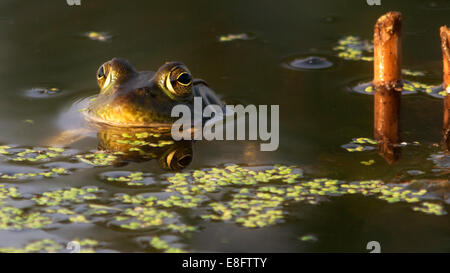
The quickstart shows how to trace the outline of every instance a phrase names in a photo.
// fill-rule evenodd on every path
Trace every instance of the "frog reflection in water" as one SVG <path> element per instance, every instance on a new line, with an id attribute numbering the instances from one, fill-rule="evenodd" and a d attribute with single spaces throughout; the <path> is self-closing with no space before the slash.
<path id="1" fill-rule="evenodd" d="M 212 104 L 223 106 L 222 102 L 203 80 L 193 79 L 189 70 L 184 64 L 177 62 L 167 62 L 155 72 L 137 72 L 133 66 L 124 59 L 115 58 L 101 65 L 97 72 L 97 81 L 100 88 L 100 94 L 92 100 L 84 113 L 89 129 L 94 128 L 98 131 L 99 149 L 122 155 L 120 159 L 136 161 L 147 160 L 157 157 L 160 164 L 164 169 L 180 169 L 188 165 L 192 159 L 192 145 L 190 141 L 172 141 L 170 134 L 171 125 L 177 118 L 171 116 L 172 107 L 182 103 L 192 109 L 194 97 L 202 97 L 203 107 Z M 75 130 L 61 135 L 59 139 L 75 141 Z"/>

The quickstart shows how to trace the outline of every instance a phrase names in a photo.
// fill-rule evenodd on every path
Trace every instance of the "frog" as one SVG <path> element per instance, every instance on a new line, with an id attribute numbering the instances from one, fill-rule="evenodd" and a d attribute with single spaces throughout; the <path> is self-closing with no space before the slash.
<path id="1" fill-rule="evenodd" d="M 177 118 L 171 116 L 172 108 L 177 105 L 184 104 L 193 110 L 193 97 L 202 97 L 203 108 L 209 105 L 218 105 L 224 107 L 220 99 L 204 80 L 198 79 L 193 79 L 190 70 L 181 62 L 166 62 L 156 72 L 148 71 L 138 72 L 127 60 L 120 58 L 114 58 L 101 65 L 97 71 L 97 82 L 100 88 L 100 93 L 89 105 L 85 116 L 89 121 L 99 124 L 104 124 L 115 127 L 142 127 L 164 129 L 168 130 Z"/>
<path id="2" fill-rule="evenodd" d="M 130 161 L 139 162 L 145 160 L 157 159 L 161 168 L 168 170 L 179 170 L 189 165 L 192 159 L 192 141 L 171 141 L 170 128 L 178 117 L 171 117 L 172 108 L 178 105 L 184 105 L 193 110 L 195 97 L 201 97 L 203 109 L 209 105 L 218 105 L 223 108 L 225 104 L 204 80 L 193 78 L 191 72 L 184 63 L 174 61 L 165 63 L 155 71 L 137 71 L 131 63 L 122 58 L 114 58 L 102 64 L 97 70 L 96 79 L 100 90 L 97 95 L 83 101 L 84 108 L 76 110 L 82 114 L 84 123 L 78 128 L 64 131 L 50 141 L 51 146 L 67 146 L 95 133 L 98 141 L 98 150 L 105 151 L 118 155 L 117 165 Z"/>

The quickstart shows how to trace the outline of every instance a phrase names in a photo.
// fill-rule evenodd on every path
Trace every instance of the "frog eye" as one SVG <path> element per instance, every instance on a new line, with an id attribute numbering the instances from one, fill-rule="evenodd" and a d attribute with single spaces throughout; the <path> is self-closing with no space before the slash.
<path id="1" fill-rule="evenodd" d="M 177 79 L 177 82 L 181 84 L 182 85 L 186 86 L 190 84 L 191 84 L 192 78 L 189 73 L 185 72 L 184 72 L 180 74 Z"/>
<path id="2" fill-rule="evenodd" d="M 193 79 L 190 72 L 184 64 L 177 62 L 169 62 L 160 67 L 154 77 L 155 80 L 167 96 L 172 99 L 175 100 L 185 99 L 192 95 L 193 83 Z"/>
<path id="3" fill-rule="evenodd" d="M 177 96 L 181 97 L 185 97 L 191 94 L 192 84 L 192 78 L 190 74 L 190 73 L 183 69 L 182 71 L 177 71 L 180 67 L 176 67 L 176 69 L 169 74 L 166 79 L 166 87 L 169 92 Z"/>
<path id="4" fill-rule="evenodd" d="M 104 77 L 105 77 L 105 70 L 103 64 L 99 69 L 98 71 L 97 78 L 100 79 Z"/>

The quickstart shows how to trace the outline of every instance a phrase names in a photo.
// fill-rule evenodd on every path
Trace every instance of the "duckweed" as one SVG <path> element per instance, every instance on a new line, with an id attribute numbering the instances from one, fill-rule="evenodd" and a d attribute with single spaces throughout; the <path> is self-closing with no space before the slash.
<path id="1" fill-rule="evenodd" d="M 405 95 L 411 94 L 422 93 L 438 98 L 443 98 L 446 94 L 445 90 L 443 90 L 442 86 L 437 86 L 423 83 L 415 81 L 403 80 L 402 94 Z M 359 93 L 373 95 L 375 90 L 371 82 L 367 83 L 361 83 L 352 88 L 352 90 Z"/>
<path id="2" fill-rule="evenodd" d="M 0 179 L 19 180 L 33 178 L 40 178 L 44 177 L 47 178 L 56 177 L 56 176 L 69 174 L 69 172 L 64 168 L 53 168 L 47 171 L 34 172 L 14 173 L 1 173 L 0 171 Z"/>
<path id="3" fill-rule="evenodd" d="M 123 230 L 155 230 L 176 233 L 191 233 L 197 230 L 196 226 L 186 225 L 177 211 L 194 209 L 199 212 L 198 217 L 203 220 L 227 222 L 248 228 L 261 228 L 284 222 L 288 211 L 285 209 L 298 201 L 306 205 L 315 205 L 335 197 L 352 194 L 358 194 L 375 198 L 391 203 L 401 202 L 410 204 L 413 211 L 434 215 L 443 215 L 447 213 L 439 200 L 421 184 L 387 184 L 379 180 L 373 180 L 348 182 L 324 178 L 310 179 L 304 178 L 302 170 L 296 167 L 277 165 L 270 167 L 241 167 L 237 165 L 229 165 L 222 167 L 218 167 L 173 174 L 165 178 L 168 183 L 163 192 L 151 192 L 135 194 L 117 194 L 109 198 L 100 198 L 101 190 L 97 187 L 69 188 L 59 189 L 32 195 L 29 199 L 38 205 L 24 209 L 15 208 L 8 203 L 13 199 L 21 199 L 18 189 L 0 184 L 0 230 L 20 230 L 45 228 L 52 224 L 89 223 L 100 220 L 110 226 Z M 138 186 L 149 174 L 138 172 L 107 172 L 102 174 L 102 178 L 109 182 L 130 183 Z M 172 247 L 157 236 L 154 242 L 149 245 L 160 251 L 169 252 L 183 251 Z M 350 144 L 364 147 L 373 147 L 378 143 L 370 138 L 353 138 Z M 3 248 L 5 252 L 26 251 L 27 245 L 23 249 Z M 299 237 L 303 241 L 314 241 L 310 235 Z M 1 149 L 8 153 L 10 148 L 2 146 Z M 63 173 L 63 169 L 55 170 L 54 173 Z M 63 148 L 52 151 L 62 153 Z M 85 251 L 94 251 L 88 246 Z M 372 159 L 366 165 L 375 163 Z M 28 250 L 37 248 L 28 247 Z M 432 199 L 433 203 L 426 201 Z"/>
<path id="4" fill-rule="evenodd" d="M 0 248 L 0 253 L 54 253 L 63 252 L 64 249 L 66 249 L 66 246 L 56 242 L 51 239 L 43 239 L 41 240 L 35 241 L 28 244 L 23 248 L 16 248 L 12 247 Z M 90 253 L 94 252 L 93 247 L 97 247 L 98 243 L 97 241 L 90 239 L 85 239 L 81 240 L 77 239 L 72 240 L 80 244 L 80 253 Z"/>
<path id="5" fill-rule="evenodd" d="M 283 221 L 284 213 L 283 208 L 293 201 L 300 201 L 313 205 L 323 202 L 329 197 L 350 194 L 360 194 L 377 198 L 392 203 L 398 202 L 415 203 L 423 202 L 427 189 L 410 189 L 405 185 L 390 185 L 377 180 L 349 182 L 327 179 L 314 179 L 310 181 L 301 181 L 297 175 L 293 180 L 284 177 L 280 179 L 280 171 L 292 169 L 285 167 L 263 171 L 264 175 L 259 171 L 232 166 L 220 169 L 214 168 L 207 171 L 194 171 L 190 177 L 187 173 L 175 175 L 168 180 L 174 185 L 169 186 L 168 191 L 176 191 L 184 195 L 189 195 L 193 196 L 215 192 L 222 192 L 227 188 L 232 191 L 231 200 L 209 203 L 210 213 L 203 214 L 201 217 L 206 220 L 221 221 L 231 221 L 243 226 L 251 228 L 263 227 Z M 359 143 L 377 143 L 371 139 L 357 138 L 352 141 Z M 240 182 L 235 183 L 235 176 L 240 178 Z M 268 171 L 274 176 L 266 176 Z M 291 175 L 291 172 L 287 171 L 285 175 Z M 369 166 L 375 161 L 368 161 Z M 293 185 L 287 186 L 283 181 Z M 230 167 L 235 172 L 229 172 Z"/>
<path id="6" fill-rule="evenodd" d="M 65 208 L 57 207 L 59 208 L 48 208 L 44 209 L 44 213 L 45 212 L 47 216 L 54 216 L 56 215 L 61 216 L 65 216 L 67 220 L 73 223 L 89 223 L 89 222 L 84 215 L 80 214 L 77 213 L 72 210 Z"/>
<path id="7" fill-rule="evenodd" d="M 54 253 L 59 252 L 62 248 L 62 246 L 54 241 L 55 240 L 48 239 L 44 239 L 42 240 L 36 241 L 31 243 L 27 245 L 23 248 L 15 248 L 11 247 L 5 248 L 0 248 L 0 253 L 32 253 L 39 252 Z"/>
<path id="8" fill-rule="evenodd" d="M 421 77 L 425 76 L 425 73 L 420 71 L 414 71 L 407 69 L 402 69 L 402 74 L 404 75 L 416 77 Z"/>
<path id="9" fill-rule="evenodd" d="M 144 179 L 144 175 L 147 176 L 142 172 L 108 172 L 110 173 L 105 173 L 101 175 L 102 179 L 107 181 L 110 182 L 114 182 L 123 183 L 129 186 L 143 186 L 147 184 Z"/>
<path id="10" fill-rule="evenodd" d="M 0 184 L 0 206 L 2 205 L 5 199 L 13 198 L 17 198 L 20 197 L 20 193 L 18 192 L 17 188 L 13 187 L 8 187 L 2 184 Z"/>
<path id="11" fill-rule="evenodd" d="M 85 154 L 83 155 L 76 155 L 76 159 L 77 157 L 81 162 L 94 166 L 110 166 L 114 164 L 117 160 L 119 158 L 115 155 L 114 155 L 99 151 L 99 152 Z"/>
<path id="12" fill-rule="evenodd" d="M 359 60 L 366 61 L 373 61 L 373 57 L 371 53 L 373 52 L 373 46 L 370 42 L 366 40 L 362 41 L 359 37 L 353 36 L 346 36 L 338 41 L 338 45 L 333 49 L 338 52 L 338 57 L 346 60 L 350 60 L 359 61 Z"/>
<path id="13" fill-rule="evenodd" d="M 447 213 L 444 209 L 442 205 L 428 202 L 423 202 L 422 205 L 422 207 L 413 207 L 414 212 L 415 211 L 419 211 L 428 214 L 432 214 L 440 216 L 442 215 L 446 215 Z"/>
<path id="14" fill-rule="evenodd" d="M 313 235 L 303 235 L 305 236 L 301 236 L 300 239 L 301 241 L 306 242 L 314 242 L 318 240 L 317 237 L 316 237 Z"/>
<path id="15" fill-rule="evenodd" d="M 154 248 L 158 250 L 162 251 L 166 253 L 184 253 L 185 251 L 179 248 L 170 247 L 170 245 L 165 241 L 158 237 L 153 237 L 149 244 Z"/>
<path id="16" fill-rule="evenodd" d="M 15 148 L 6 145 L 0 146 L 0 153 L 5 156 L 12 161 L 17 162 L 38 162 L 38 163 L 50 161 L 50 160 L 66 155 L 62 153 L 64 153 L 64 149 L 60 148 Z"/>
<path id="17" fill-rule="evenodd" d="M 44 216 L 37 212 L 27 213 L 22 210 L 21 209 L 9 206 L 5 206 L 0 208 L 0 230 L 12 230 L 35 229 L 39 229 L 43 228 L 52 223 L 52 220 L 48 217 Z"/>
<path id="18" fill-rule="evenodd" d="M 31 199 L 39 205 L 55 206 L 58 205 L 72 202 L 73 203 L 82 203 L 86 201 L 98 199 L 95 194 L 99 192 L 99 189 L 96 187 L 86 187 L 82 188 L 78 188 L 62 189 L 43 193 Z"/>
<path id="19" fill-rule="evenodd" d="M 220 42 L 228 42 L 236 40 L 248 40 L 252 38 L 246 33 L 242 33 L 240 34 L 229 34 L 220 36 L 219 39 Z"/>
<path id="20" fill-rule="evenodd" d="M 170 223 L 170 219 L 175 217 L 175 214 L 166 211 L 160 210 L 150 207 L 139 207 L 141 206 L 126 209 L 119 215 L 114 217 L 116 222 L 111 223 L 125 229 L 136 230 L 147 229 L 153 227 L 160 227 L 166 225 Z"/>
<path id="21" fill-rule="evenodd" d="M 360 162 L 361 164 L 366 166 L 370 166 L 374 164 L 375 164 L 375 160 L 372 159 L 368 161 L 362 161 Z"/>
<path id="22" fill-rule="evenodd" d="M 342 145 L 341 147 L 347 151 L 350 152 L 360 152 L 372 150 L 376 149 L 377 141 L 369 138 L 358 137 L 360 138 L 354 138 L 350 143 Z"/>
<path id="23" fill-rule="evenodd" d="M 111 37 L 112 36 L 105 32 L 95 32 L 93 31 L 85 34 L 88 38 L 92 40 L 99 41 L 103 42 L 109 40 Z"/>

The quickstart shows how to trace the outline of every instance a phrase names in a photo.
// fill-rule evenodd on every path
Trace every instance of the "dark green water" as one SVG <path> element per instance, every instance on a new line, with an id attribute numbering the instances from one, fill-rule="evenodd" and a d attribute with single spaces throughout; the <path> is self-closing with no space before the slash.
<path id="1" fill-rule="evenodd" d="M 373 97 L 349 91 L 357 83 L 371 81 L 372 62 L 340 60 L 333 49 L 342 37 L 352 35 L 371 40 L 374 23 L 379 16 L 390 10 L 402 11 L 404 17 L 403 40 L 403 63 L 405 68 L 426 73 L 421 82 L 438 86 L 441 81 L 441 59 L 439 27 L 449 23 L 450 1 L 382 1 L 381 7 L 370 7 L 362 0 L 280 1 L 173 1 L 81 1 L 81 7 L 70 7 L 63 1 L 3 1 L 0 5 L 0 144 L 27 147 L 42 146 L 46 140 L 62 131 L 61 117 L 76 101 L 98 93 L 95 73 L 100 64 L 114 57 L 125 57 L 139 70 L 155 70 L 166 61 L 175 60 L 184 62 L 195 76 L 206 80 L 215 91 L 231 103 L 280 105 L 280 146 L 276 152 L 259 152 L 259 143 L 248 141 L 232 141 L 196 142 L 193 146 L 193 161 L 183 172 L 232 164 L 248 166 L 294 165 L 304 170 L 307 179 L 320 178 L 338 179 L 346 182 L 378 179 L 388 183 L 424 179 L 448 182 L 448 163 L 437 172 L 434 162 L 427 159 L 441 150 L 435 144 L 441 142 L 442 100 L 421 93 L 403 97 L 401 115 L 401 140 L 410 143 L 418 141 L 420 145 L 403 147 L 400 161 L 390 165 L 374 150 L 358 153 L 349 153 L 340 147 L 357 137 L 373 137 Z M 450 220 L 448 214 L 440 216 L 413 211 L 414 204 L 402 202 L 391 204 L 379 199 L 356 194 L 330 198 L 316 205 L 292 202 L 282 208 L 284 220 L 262 228 L 247 228 L 231 221 L 204 221 L 198 215 L 208 209 L 208 204 L 189 209 L 173 209 L 184 223 L 195 226 L 196 231 L 180 234 L 156 228 L 137 231 L 130 231 L 111 226 L 109 217 L 89 218 L 85 224 L 57 221 L 44 228 L 1 228 L 0 233 L 0 248 L 11 247 L 22 248 L 31 242 L 48 238 L 63 245 L 76 238 L 89 238 L 99 241 L 98 251 L 158 251 L 147 243 L 153 236 L 161 236 L 186 251 L 283 252 L 366 252 L 367 241 L 379 241 L 385 252 L 448 252 L 450 248 Z M 131 194 L 164 192 L 167 188 L 166 177 L 174 174 L 160 169 L 155 160 L 118 167 L 92 167 L 74 160 L 56 159 L 55 167 L 71 168 L 71 174 L 47 179 L 0 180 L 1 185 L 17 188 L 24 195 L 22 199 L 8 201 L 10 205 L 30 212 L 44 209 L 28 199 L 41 193 L 61 188 L 95 186 L 103 190 L 97 203 L 114 206 L 108 201 L 117 193 Z M 119 170 L 148 172 L 153 179 L 152 186 L 139 188 L 107 183 L 99 179 L 101 173 Z M 290 70 L 283 65 L 283 61 L 310 55 L 322 56 L 333 62 L 333 67 L 320 70 Z M 2 161 L 0 172 L 22 172 L 22 168 L 39 168 L 44 164 Z M 91 137 L 70 145 L 75 154 L 97 149 L 97 138 Z M 32 97 L 26 92 L 37 87 L 57 87 L 63 91 L 55 95 Z M 239 33 L 255 33 L 255 39 L 219 42 L 219 36 Z M 105 32 L 112 36 L 105 42 L 91 40 L 84 35 L 90 31 Z M 438 203 L 449 212 L 448 184 L 443 186 Z M 306 242 L 298 239 L 307 234 L 314 235 L 318 241 Z M 81 205 L 69 202 L 65 207 L 83 212 Z M 360 161 L 376 160 L 372 166 L 363 166 Z M 407 173 L 413 169 L 424 173 L 416 177 Z"/>

